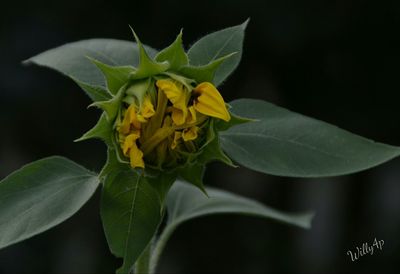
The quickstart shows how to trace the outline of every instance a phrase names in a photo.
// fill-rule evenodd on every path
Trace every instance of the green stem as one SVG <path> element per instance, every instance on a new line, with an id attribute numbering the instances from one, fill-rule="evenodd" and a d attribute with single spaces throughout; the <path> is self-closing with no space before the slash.
<path id="1" fill-rule="evenodd" d="M 152 244 L 150 243 L 136 262 L 135 264 L 135 268 L 134 273 L 137 274 L 149 274 L 150 268 L 150 260 L 151 256 Z"/>
<path id="2" fill-rule="evenodd" d="M 174 226 L 168 226 L 161 234 L 157 240 L 152 252 L 151 257 L 149 263 L 149 274 L 155 274 L 156 268 L 162 253 L 164 249 L 167 242 L 174 231 L 176 227 L 176 225 L 172 225 Z"/>

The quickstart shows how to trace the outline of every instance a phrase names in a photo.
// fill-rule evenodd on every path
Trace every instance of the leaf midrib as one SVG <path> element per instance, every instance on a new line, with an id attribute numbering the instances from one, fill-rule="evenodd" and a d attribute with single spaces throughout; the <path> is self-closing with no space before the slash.
<path id="1" fill-rule="evenodd" d="M 138 174 L 136 183 L 135 183 L 137 187 L 134 190 L 134 194 L 132 199 L 131 210 L 130 210 L 131 212 L 128 225 L 128 229 L 127 234 L 124 251 L 124 257 L 123 255 L 124 260 L 124 264 L 126 263 L 126 259 L 128 252 L 128 248 L 131 231 L 133 218 L 134 218 L 135 213 L 134 208 L 135 210 L 136 202 L 135 204 L 137 193 L 139 188 L 140 178 L 141 178 Z"/>
<path id="2" fill-rule="evenodd" d="M 221 55 L 220 54 L 225 48 L 228 44 L 233 38 L 237 33 L 239 31 L 237 30 L 233 32 L 232 32 L 231 36 L 227 39 L 223 45 L 217 52 L 211 60 L 212 61 L 216 60 L 217 56 Z"/>
<path id="3" fill-rule="evenodd" d="M 235 132 L 237 133 L 221 133 L 220 135 L 222 139 L 231 143 L 235 143 L 237 147 L 242 147 L 231 140 L 227 140 L 224 136 L 230 137 L 228 136 L 247 137 L 251 137 L 263 139 L 270 139 L 291 144 L 311 150 L 313 150 L 326 155 L 340 159 L 348 161 L 349 159 L 353 159 L 357 160 L 362 158 L 357 157 L 353 157 L 349 156 L 350 157 L 345 157 L 341 155 L 331 153 L 320 149 L 316 147 L 309 144 L 302 143 L 294 140 L 288 139 L 281 139 L 275 136 L 271 135 L 265 135 L 257 133 L 239 133 Z"/>

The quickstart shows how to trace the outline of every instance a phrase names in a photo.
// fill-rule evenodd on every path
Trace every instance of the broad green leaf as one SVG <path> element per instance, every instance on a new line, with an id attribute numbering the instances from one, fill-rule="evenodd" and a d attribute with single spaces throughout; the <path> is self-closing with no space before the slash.
<path id="1" fill-rule="evenodd" d="M 247 19 L 243 24 L 218 31 L 205 36 L 196 42 L 188 51 L 189 61 L 192 66 L 203 66 L 220 58 L 229 54 L 236 53 L 234 56 L 222 64 L 216 72 L 214 82 L 217 85 L 221 84 L 235 69 L 238 65 L 241 59 L 244 34 L 248 21 Z"/>
<path id="2" fill-rule="evenodd" d="M 237 214 L 268 218 L 285 223 L 298 226 L 304 228 L 310 228 L 310 224 L 313 214 L 309 213 L 303 214 L 290 214 L 281 212 L 263 205 L 260 203 L 250 199 L 242 197 L 238 195 L 206 186 L 206 190 L 210 197 L 208 197 L 199 192 L 196 188 L 182 181 L 175 182 L 168 195 L 166 200 L 168 213 L 167 228 L 170 226 L 176 226 L 183 222 L 187 221 L 191 219 L 208 215 L 219 214 Z"/>
<path id="3" fill-rule="evenodd" d="M 3 248 L 14 243 L 24 240 L 51 228 L 66 220 L 73 215 L 85 204 L 95 191 L 99 183 L 97 176 L 79 165 L 63 157 L 54 156 L 33 162 L 16 171 L 4 179 L 0 183 L 0 248 Z"/>
<path id="4" fill-rule="evenodd" d="M 372 141 L 363 137 L 358 136 L 330 124 L 295 113 L 260 100 L 246 99 L 242 99 L 231 102 L 232 112 L 243 117 L 258 119 L 257 121 L 236 126 L 226 131 L 220 132 L 220 136 L 222 147 L 230 157 L 238 163 L 251 169 L 273 175 L 303 177 L 318 177 L 342 175 L 360 171 L 380 164 L 400 155 L 400 148 Z"/>
<path id="5" fill-rule="evenodd" d="M 93 58 L 105 64 L 112 66 L 132 66 L 136 67 L 139 63 L 139 50 L 136 43 L 128 41 L 109 39 L 90 39 L 66 44 L 62 46 L 48 50 L 29 59 L 24 62 L 26 64 L 34 64 L 51 68 L 69 77 L 80 85 L 94 101 L 104 100 L 107 98 L 101 98 L 97 92 L 93 93 L 91 90 L 96 87 L 106 87 L 103 75 L 87 57 Z M 145 46 L 146 50 L 150 57 L 156 56 L 157 51 L 149 47 Z"/>
<path id="6" fill-rule="evenodd" d="M 260 203 L 250 199 L 242 197 L 238 195 L 208 187 L 206 189 L 209 197 L 206 196 L 193 186 L 187 183 L 176 181 L 168 194 L 166 201 L 168 213 L 167 223 L 162 233 L 156 243 L 150 265 L 152 269 L 150 273 L 155 273 L 155 268 L 165 245 L 167 241 L 177 227 L 181 224 L 192 219 L 209 215 L 222 214 L 238 214 L 265 218 L 270 219 L 304 228 L 309 228 L 313 215 L 312 213 L 294 214 L 284 213 L 269 207 L 265 206 Z"/>
<path id="7" fill-rule="evenodd" d="M 145 178 L 133 170 L 123 171 L 118 170 L 117 172 L 112 172 L 106 177 L 101 204 L 101 215 L 106 236 L 110 249 L 115 256 L 123 258 L 123 264 L 121 268 L 117 270 L 117 273 L 129 273 L 133 265 L 148 245 L 156 232 L 162 217 L 161 210 L 161 206 L 158 194 Z"/>
<path id="8" fill-rule="evenodd" d="M 182 31 L 181 31 L 174 42 L 171 45 L 164 49 L 159 52 L 155 58 L 156 61 L 161 62 L 168 61 L 170 65 L 170 69 L 177 70 L 181 67 L 187 65 L 188 63 L 188 57 L 185 51 L 184 50 L 182 43 Z"/>

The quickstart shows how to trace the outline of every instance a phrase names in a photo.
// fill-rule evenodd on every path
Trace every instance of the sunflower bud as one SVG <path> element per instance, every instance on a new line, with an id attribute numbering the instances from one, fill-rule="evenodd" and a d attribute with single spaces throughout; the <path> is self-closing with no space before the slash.
<path id="1" fill-rule="evenodd" d="M 206 162 L 214 160 L 219 160 L 232 165 L 231 161 L 222 151 L 219 144 L 218 131 L 226 129 L 245 120 L 231 115 L 223 98 L 213 82 L 216 71 L 223 62 L 235 53 L 232 53 L 202 66 L 194 66 L 189 63 L 188 57 L 182 46 L 182 32 L 171 45 L 157 53 L 152 59 L 134 32 L 137 45 L 136 51 L 139 55 L 139 62 L 137 66 L 111 66 L 94 59 L 90 59 L 104 75 L 111 100 L 103 101 L 97 101 L 92 105 L 102 108 L 104 112 L 97 125 L 83 136 L 80 140 L 96 137 L 103 139 L 109 147 L 109 154 L 114 163 L 125 164 L 136 170 L 145 170 L 145 174 L 156 174 L 157 178 L 170 176 L 169 182 L 173 182 L 177 175 L 203 189 L 201 180 Z M 107 165 L 103 170 L 108 170 Z"/>
<path id="2" fill-rule="evenodd" d="M 140 168 L 149 167 L 162 170 L 184 165 L 191 154 L 198 153 L 207 141 L 206 134 L 212 118 L 221 119 L 227 122 L 230 120 L 230 114 L 221 95 L 212 83 L 204 82 L 197 85 L 187 85 L 183 82 L 167 77 L 158 77 L 149 80 L 144 93 L 139 90 L 140 83 L 134 83 L 127 88 L 121 104 L 115 127 L 116 138 L 124 156 L 129 159 L 131 167 Z M 151 95 L 152 90 L 156 92 Z M 138 95 L 143 95 L 141 99 Z"/>

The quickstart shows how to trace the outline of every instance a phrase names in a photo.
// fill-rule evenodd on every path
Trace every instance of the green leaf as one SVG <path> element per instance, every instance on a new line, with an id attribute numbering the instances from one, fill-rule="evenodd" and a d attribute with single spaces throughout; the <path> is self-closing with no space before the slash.
<path id="1" fill-rule="evenodd" d="M 170 65 L 170 69 L 174 70 L 178 70 L 179 68 L 188 64 L 188 57 L 185 51 L 184 50 L 182 43 L 182 31 L 181 31 L 174 42 L 171 45 L 159 52 L 155 58 L 156 61 L 161 62 L 168 61 Z"/>
<path id="2" fill-rule="evenodd" d="M 235 69 L 238 65 L 241 59 L 244 34 L 248 21 L 247 19 L 243 24 L 218 31 L 205 36 L 199 40 L 189 49 L 188 54 L 191 66 L 202 66 L 212 62 L 223 56 L 236 52 L 237 54 L 222 64 L 216 72 L 214 82 L 216 85 L 220 85 Z"/>
<path id="3" fill-rule="evenodd" d="M 228 192 L 207 187 L 206 190 L 209 195 L 209 198 L 200 192 L 192 185 L 179 181 L 175 182 L 168 195 L 166 200 L 167 204 L 168 216 L 167 223 L 162 233 L 157 241 L 154 249 L 153 256 L 150 263 L 151 269 L 150 273 L 155 273 L 155 268 L 165 245 L 168 239 L 179 225 L 187 221 L 192 219 L 209 215 L 222 214 L 238 214 L 265 218 L 270 219 L 304 228 L 309 228 L 313 215 L 312 213 L 294 214 L 284 213 L 269 207 L 263 205 L 256 201 L 233 194 Z"/>
<path id="4" fill-rule="evenodd" d="M 179 73 L 183 75 L 188 78 L 193 79 L 198 83 L 207 82 L 211 82 L 217 85 L 219 84 L 219 83 L 215 81 L 216 72 L 217 72 L 220 67 L 223 63 L 224 62 L 229 59 L 237 53 L 233 53 L 228 55 L 227 55 L 217 59 L 205 65 L 199 66 L 192 66 L 190 65 L 182 67 L 179 69 Z"/>
<path id="5" fill-rule="evenodd" d="M 125 171 L 113 172 L 106 176 L 101 203 L 101 215 L 106 236 L 110 249 L 115 256 L 124 258 L 123 264 L 121 268 L 117 270 L 117 273 L 129 273 L 134 264 L 148 245 L 156 232 L 162 217 L 160 200 L 156 191 L 150 185 L 145 178 L 133 170 Z"/>
<path id="6" fill-rule="evenodd" d="M 110 66 L 92 58 L 88 58 L 100 69 L 104 76 L 106 81 L 108 90 L 114 95 L 118 92 L 120 88 L 126 84 L 129 80 L 131 74 L 136 70 L 134 67 L 130 66 Z"/>
<path id="7" fill-rule="evenodd" d="M 228 155 L 234 160 L 240 164 L 251 169 L 273 175 L 301 177 L 316 177 L 333 176 L 347 174 L 373 167 L 400 155 L 400 148 L 372 141 L 323 122 L 295 113 L 260 100 L 246 99 L 240 99 L 231 103 L 232 107 L 231 111 L 240 116 L 252 118 L 259 120 L 254 122 L 239 125 L 220 133 L 221 145 Z"/>
<path id="8" fill-rule="evenodd" d="M 168 217 L 167 226 L 176 226 L 191 219 L 208 215 L 219 214 L 237 214 L 268 218 L 285 223 L 298 226 L 304 228 L 310 228 L 310 224 L 313 214 L 309 213 L 305 214 L 291 214 L 283 213 L 263 205 L 255 201 L 235 194 L 209 187 L 205 187 L 210 197 L 206 197 L 195 188 L 184 182 L 177 181 L 171 189 L 167 197 L 167 201 Z"/>
<path id="9" fill-rule="evenodd" d="M 93 58 L 105 64 L 112 66 L 132 66 L 136 67 L 139 63 L 139 50 L 136 43 L 128 41 L 109 39 L 90 39 L 66 44 L 62 46 L 48 50 L 29 59 L 24 62 L 26 64 L 34 64 L 51 68 L 69 77 L 85 90 L 90 97 L 95 101 L 106 100 L 106 98 L 99 98 L 99 94 L 90 92 L 92 88 L 99 89 L 95 87 L 105 87 L 104 76 L 94 65 L 87 57 Z M 144 46 L 150 57 L 155 56 L 157 51 L 149 47 Z"/>
<path id="10" fill-rule="evenodd" d="M 13 244 L 31 237 L 47 230 L 61 223 L 73 215 L 85 204 L 95 191 L 99 183 L 99 181 L 96 175 L 77 164 L 63 157 L 54 156 L 36 161 L 25 166 L 10 175 L 0 182 L 0 248 Z"/>

